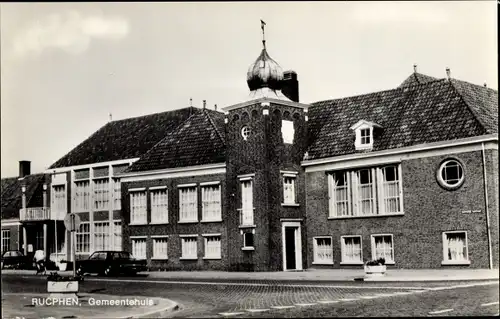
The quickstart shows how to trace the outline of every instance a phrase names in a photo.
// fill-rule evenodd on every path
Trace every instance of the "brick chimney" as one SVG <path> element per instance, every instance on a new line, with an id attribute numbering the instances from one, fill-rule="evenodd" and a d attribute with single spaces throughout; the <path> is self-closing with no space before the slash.
<path id="1" fill-rule="evenodd" d="M 282 93 L 291 100 L 295 102 L 299 102 L 299 86 L 298 82 L 297 73 L 294 71 L 291 70 L 283 72 L 283 76 Z"/>
<path id="2" fill-rule="evenodd" d="M 30 164 L 32 162 L 28 161 L 19 161 L 19 178 L 23 178 L 26 176 L 31 174 L 30 169 L 31 169 Z"/>

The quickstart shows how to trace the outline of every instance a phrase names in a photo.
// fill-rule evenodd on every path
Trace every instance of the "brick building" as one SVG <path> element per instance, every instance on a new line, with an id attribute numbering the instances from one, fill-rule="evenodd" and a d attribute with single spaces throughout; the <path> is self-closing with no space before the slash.
<path id="1" fill-rule="evenodd" d="M 248 70 L 247 79 L 250 94 L 247 100 L 223 108 L 223 112 L 190 106 L 171 111 L 108 123 L 49 168 L 51 204 L 64 214 L 77 212 L 83 222 L 76 236 L 76 258 L 85 258 L 95 250 L 124 249 L 147 261 L 151 269 L 202 269 L 272 271 L 326 268 L 358 267 L 368 260 L 383 256 L 392 267 L 411 268 L 467 267 L 476 268 L 498 267 L 498 94 L 495 90 L 450 78 L 438 79 L 415 72 L 394 89 L 351 97 L 306 104 L 299 102 L 298 77 L 294 71 L 283 72 L 277 63 L 269 57 L 264 43 L 263 51 Z M 63 253 L 71 253 L 69 233 L 65 233 Z"/>

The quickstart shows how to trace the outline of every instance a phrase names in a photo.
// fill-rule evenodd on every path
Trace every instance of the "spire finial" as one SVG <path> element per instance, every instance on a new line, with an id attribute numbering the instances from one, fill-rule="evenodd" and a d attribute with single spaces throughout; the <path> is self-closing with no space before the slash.
<path id="1" fill-rule="evenodd" d="M 447 67 L 446 70 L 448 80 L 450 80 L 451 76 L 451 72 L 449 67 Z"/>
<path id="2" fill-rule="evenodd" d="M 112 113 L 109 113 L 109 120 L 111 123 L 112 119 Z"/>
<path id="3" fill-rule="evenodd" d="M 192 107 L 192 100 L 194 99 L 190 98 L 190 107 Z"/>
<path id="4" fill-rule="evenodd" d="M 262 19 L 260 20 L 261 22 L 262 35 L 263 41 L 262 39 L 263 47 L 265 50 L 265 41 L 266 43 L 265 36 L 265 26 L 266 24 Z"/>
<path id="5" fill-rule="evenodd" d="M 417 73 L 417 66 L 416 62 L 413 66 L 414 72 L 415 73 Z"/>

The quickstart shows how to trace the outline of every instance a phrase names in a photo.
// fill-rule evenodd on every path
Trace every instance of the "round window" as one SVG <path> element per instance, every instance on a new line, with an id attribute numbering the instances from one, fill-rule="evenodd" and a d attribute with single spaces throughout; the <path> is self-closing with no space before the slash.
<path id="1" fill-rule="evenodd" d="M 244 126 L 241 130 L 241 134 L 244 140 L 247 140 L 251 133 L 251 129 L 247 126 Z"/>
<path id="2" fill-rule="evenodd" d="M 448 159 L 443 162 L 440 166 L 437 173 L 437 179 L 441 186 L 447 189 L 456 189 L 460 187 L 463 183 L 465 178 L 464 173 L 463 165 L 459 161 L 452 159 Z"/>

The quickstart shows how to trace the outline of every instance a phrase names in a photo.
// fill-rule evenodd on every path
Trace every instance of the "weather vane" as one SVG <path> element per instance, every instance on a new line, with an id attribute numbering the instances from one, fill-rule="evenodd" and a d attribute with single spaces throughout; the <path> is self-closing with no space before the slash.
<path id="1" fill-rule="evenodd" d="M 263 40 L 262 40 L 264 48 L 265 50 L 265 26 L 266 24 L 261 18 L 260 22 L 261 20 L 261 24 L 262 34 Z"/>

